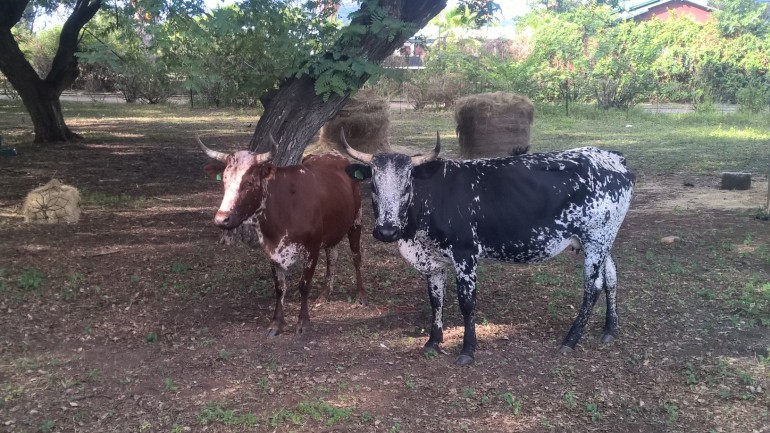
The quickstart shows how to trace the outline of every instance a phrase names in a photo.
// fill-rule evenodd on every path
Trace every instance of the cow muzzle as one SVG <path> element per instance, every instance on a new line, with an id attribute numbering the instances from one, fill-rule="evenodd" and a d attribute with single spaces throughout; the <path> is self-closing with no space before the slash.
<path id="1" fill-rule="evenodd" d="M 214 221 L 217 226 L 224 229 L 230 229 L 234 228 L 237 224 L 238 220 L 232 212 L 218 211 L 215 216 Z"/>
<path id="2" fill-rule="evenodd" d="M 393 242 L 401 238 L 402 233 L 401 229 L 393 225 L 389 224 L 387 225 L 376 226 L 373 231 L 373 236 L 378 240 L 385 242 Z"/>

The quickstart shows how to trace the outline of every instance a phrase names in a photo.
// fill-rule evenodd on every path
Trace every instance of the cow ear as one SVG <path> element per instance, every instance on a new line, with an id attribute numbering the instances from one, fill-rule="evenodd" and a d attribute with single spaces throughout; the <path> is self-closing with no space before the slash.
<path id="1" fill-rule="evenodd" d="M 264 163 L 260 168 L 260 178 L 264 180 L 269 180 L 273 178 L 275 174 L 276 170 L 276 166 L 271 163 Z"/>
<path id="2" fill-rule="evenodd" d="M 358 181 L 362 181 L 368 179 L 372 177 L 372 170 L 370 166 L 363 164 L 354 163 L 349 165 L 345 169 L 346 173 L 353 179 Z"/>
<path id="3" fill-rule="evenodd" d="M 226 167 L 224 163 L 217 161 L 213 161 L 208 163 L 203 167 L 204 171 L 208 176 L 217 180 L 221 180 L 221 176 Z"/>
<path id="4" fill-rule="evenodd" d="M 432 161 L 425 163 L 421 164 L 413 168 L 412 175 L 415 178 L 422 179 L 426 179 L 431 177 L 437 172 L 441 165 L 436 161 Z"/>

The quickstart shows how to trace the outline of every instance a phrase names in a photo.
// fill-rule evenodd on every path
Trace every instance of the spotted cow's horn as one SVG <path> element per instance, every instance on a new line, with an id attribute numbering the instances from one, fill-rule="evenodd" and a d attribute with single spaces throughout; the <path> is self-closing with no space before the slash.
<path id="1" fill-rule="evenodd" d="M 427 162 L 433 161 L 437 158 L 440 151 L 440 140 L 439 133 L 437 130 L 437 138 L 436 145 L 434 149 L 430 154 L 424 155 L 419 155 L 411 157 L 411 161 L 413 166 L 418 166 Z"/>
<path id="2" fill-rule="evenodd" d="M 341 127 L 341 140 L 344 146 L 347 153 L 353 158 L 359 161 L 367 164 L 371 163 L 373 156 L 372 154 L 361 152 L 354 149 L 349 145 L 345 137 L 344 131 Z"/>
<path id="3" fill-rule="evenodd" d="M 229 156 L 229 154 L 222 152 L 217 151 L 210 149 L 204 145 L 200 139 L 199 135 L 196 134 L 196 139 L 198 143 L 200 148 L 204 151 L 207 156 L 213 159 L 226 163 Z"/>

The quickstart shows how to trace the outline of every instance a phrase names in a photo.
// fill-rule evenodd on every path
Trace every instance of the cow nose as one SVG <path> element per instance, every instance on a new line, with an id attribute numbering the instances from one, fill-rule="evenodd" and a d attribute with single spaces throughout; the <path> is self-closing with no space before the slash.
<path id="1" fill-rule="evenodd" d="M 229 212 L 218 211 L 215 216 L 214 221 L 216 225 L 222 228 L 232 228 L 232 223 L 234 219 L 232 218 L 232 214 Z"/>
<path id="2" fill-rule="evenodd" d="M 391 242 L 395 241 L 399 239 L 401 235 L 401 230 L 397 227 L 390 225 L 374 227 L 373 236 L 377 239 L 384 242 Z"/>

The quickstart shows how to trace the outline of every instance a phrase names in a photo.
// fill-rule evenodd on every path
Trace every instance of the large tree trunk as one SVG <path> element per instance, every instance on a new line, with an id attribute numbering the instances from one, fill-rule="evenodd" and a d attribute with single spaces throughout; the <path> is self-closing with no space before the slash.
<path id="1" fill-rule="evenodd" d="M 5 0 L 0 6 L 0 70 L 19 94 L 34 124 L 36 143 L 66 141 L 81 138 L 68 128 L 64 120 L 60 103 L 61 93 L 73 83 L 78 74 L 77 61 L 75 54 L 81 29 L 96 13 L 101 5 L 101 0 L 78 0 L 73 7 L 73 12 L 63 25 L 59 40 L 59 45 L 50 70 L 45 79 L 41 79 L 30 63 L 26 59 L 10 29 L 19 22 L 30 0 Z"/>
<path id="2" fill-rule="evenodd" d="M 266 151 L 269 147 L 269 138 L 271 134 L 279 144 L 274 160 L 277 165 L 288 165 L 297 164 L 301 159 L 304 150 L 321 126 L 338 112 L 344 105 L 349 97 L 333 94 L 325 101 L 315 91 L 313 78 L 306 74 L 298 78 L 292 77 L 283 82 L 276 91 L 262 98 L 265 110 L 257 125 L 249 146 L 252 151 Z M 391 40 L 370 32 L 363 36 L 363 40 L 358 42 L 360 54 L 371 62 L 380 63 L 389 56 L 419 29 L 425 26 L 429 20 L 446 7 L 446 0 L 383 0 L 379 3 L 388 11 L 390 17 L 413 25 L 411 32 L 402 32 Z M 367 25 L 365 13 L 363 17 L 350 23 Z M 362 86 L 370 76 L 364 75 L 359 79 L 358 86 Z M 336 45 L 343 47 L 351 43 L 339 40 Z"/>

